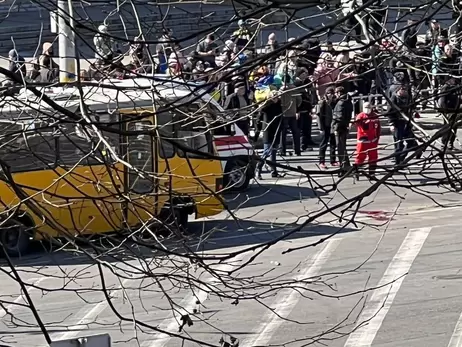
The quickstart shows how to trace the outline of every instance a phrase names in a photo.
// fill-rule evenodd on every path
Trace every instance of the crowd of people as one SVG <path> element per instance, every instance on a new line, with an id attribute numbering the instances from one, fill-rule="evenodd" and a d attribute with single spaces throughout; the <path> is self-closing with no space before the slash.
<path id="1" fill-rule="evenodd" d="M 407 153 L 417 148 L 418 143 L 413 132 L 412 121 L 416 114 L 416 104 L 426 107 L 432 103 L 444 114 L 446 122 L 455 124 L 459 106 L 459 80 L 453 76 L 460 76 L 459 47 L 437 21 L 431 20 L 423 42 L 419 42 L 415 21 L 408 21 L 399 38 L 393 35 L 366 46 L 333 45 L 332 41 L 322 44 L 315 38 L 300 40 L 299 44 L 288 46 L 296 38 L 291 38 L 283 45 L 278 44 L 275 33 L 270 34 L 264 49 L 257 50 L 256 37 L 245 21 L 240 20 L 236 31 L 226 40 L 216 38 L 214 34 L 208 34 L 187 56 L 170 31 L 165 31 L 153 53 L 139 36 L 129 50 L 131 61 L 128 66 L 121 63 L 122 52 L 108 33 L 108 27 L 102 24 L 94 38 L 96 61 L 89 70 L 82 73 L 83 78 L 97 78 L 104 67 L 123 75 L 130 72 L 143 73 L 154 72 L 206 85 L 213 97 L 232 115 L 235 123 L 249 136 L 251 127 L 255 128 L 255 141 L 262 133 L 264 145 L 263 157 L 275 164 L 277 151 L 284 157 L 287 153 L 288 132 L 292 134 L 292 149 L 295 156 L 319 147 L 319 168 L 339 167 L 342 175 L 350 170 L 350 158 L 346 144 L 351 125 L 358 128 L 357 146 L 354 165 L 360 166 L 369 157 L 370 173 L 374 173 L 381 127 L 378 119 L 385 117 L 394 137 L 396 166 L 402 163 Z M 51 81 L 56 78 L 59 68 L 53 60 L 53 46 L 45 42 L 42 53 L 27 76 L 32 80 Z M 23 58 L 13 49 L 10 53 L 10 71 L 24 76 Z M 312 119 L 316 119 L 322 134 L 321 143 L 312 141 Z M 370 97 L 362 106 L 351 99 L 352 92 Z M 455 139 L 455 130 L 443 139 L 446 147 L 453 148 Z M 276 166 L 271 165 L 273 178 L 279 176 Z M 383 97 L 388 101 L 386 110 L 380 108 Z M 263 163 L 257 167 L 257 177 L 261 178 Z M 329 158 L 326 163 L 326 149 L 329 148 Z"/>

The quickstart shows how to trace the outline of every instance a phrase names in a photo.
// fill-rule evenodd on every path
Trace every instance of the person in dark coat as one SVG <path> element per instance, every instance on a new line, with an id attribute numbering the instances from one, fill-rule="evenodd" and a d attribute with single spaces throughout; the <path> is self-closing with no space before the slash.
<path id="1" fill-rule="evenodd" d="M 412 91 L 412 87 L 407 83 L 406 78 L 406 74 L 403 72 L 397 72 L 393 75 L 393 79 L 391 84 L 388 88 L 388 95 L 390 99 L 395 94 L 398 89 L 405 88 L 408 95 L 411 96 Z"/>
<path id="2" fill-rule="evenodd" d="M 267 159 L 269 156 L 271 162 L 276 162 L 277 147 L 280 142 L 280 140 L 282 129 L 282 109 L 280 99 L 272 92 L 270 97 L 262 108 L 262 113 L 263 117 L 262 121 L 263 141 L 263 147 L 262 160 Z M 257 179 L 262 179 L 262 171 L 264 163 L 265 162 L 261 161 L 257 164 L 257 171 L 256 175 Z M 274 178 L 280 177 L 276 166 L 270 164 L 271 170 L 271 176 Z"/>
<path id="3" fill-rule="evenodd" d="M 23 80 L 26 77 L 27 71 L 25 63 L 25 59 L 20 55 L 19 55 L 15 49 L 13 49 L 9 51 L 9 65 L 8 70 L 11 72 L 16 75 L 19 80 Z"/>
<path id="4" fill-rule="evenodd" d="M 308 78 L 308 73 L 306 69 L 302 68 L 297 72 L 297 76 L 294 82 L 295 86 L 301 95 L 301 104 L 298 106 L 297 110 L 299 114 L 298 125 L 301 132 L 301 151 L 312 150 L 312 147 L 317 145 L 312 139 L 312 120 L 311 111 L 314 105 L 313 104 L 312 95 L 315 94 L 311 89 L 311 82 Z"/>
<path id="5" fill-rule="evenodd" d="M 448 32 L 447 30 L 442 28 L 440 24 L 436 19 L 432 19 L 429 24 L 429 28 L 426 32 L 425 37 L 425 43 L 427 47 L 431 47 L 432 48 L 437 45 L 438 39 L 438 37 L 442 36 L 443 37 L 448 38 Z"/>
<path id="6" fill-rule="evenodd" d="M 300 131 L 298 125 L 298 120 L 300 116 L 298 112 L 298 109 L 301 104 L 302 100 L 300 93 L 293 84 L 288 83 L 289 76 L 285 76 L 285 86 L 281 87 L 279 91 L 283 115 L 283 126 L 281 136 L 281 155 L 286 156 L 287 131 L 289 127 L 292 134 L 293 144 L 293 148 L 295 155 L 299 156 L 301 155 L 300 138 Z"/>
<path id="7" fill-rule="evenodd" d="M 319 149 L 319 165 L 321 169 L 326 169 L 325 159 L 327 146 L 329 145 L 330 149 L 330 164 L 333 166 L 338 166 L 338 163 L 336 161 L 336 143 L 335 134 L 331 130 L 333 116 L 333 112 L 336 104 L 335 92 L 333 87 L 328 87 L 325 92 L 324 97 L 320 101 L 318 105 L 318 126 L 322 133 L 322 138 Z"/>
<path id="8" fill-rule="evenodd" d="M 247 137 L 249 135 L 250 127 L 250 119 L 248 115 L 251 113 L 248 107 L 252 104 L 251 103 L 246 92 L 245 82 L 237 82 L 234 86 L 234 92 L 226 97 L 224 104 L 224 110 L 234 110 L 234 119 L 236 119 L 236 124 L 244 133 Z"/>
<path id="9" fill-rule="evenodd" d="M 353 114 L 354 108 L 351 100 L 343 87 L 340 86 L 335 88 L 335 94 L 338 100 L 334 109 L 331 130 L 335 135 L 337 146 L 339 162 L 342 170 L 339 174 L 340 177 L 351 167 L 347 150 L 347 140 L 350 124 Z"/>
<path id="10" fill-rule="evenodd" d="M 407 21 L 407 27 L 402 33 L 402 40 L 403 44 L 408 50 L 413 51 L 416 49 L 417 43 L 417 28 L 416 24 L 414 20 L 411 19 Z"/>
<path id="11" fill-rule="evenodd" d="M 444 124 L 451 124 L 451 129 L 445 133 L 442 137 L 442 149 L 453 150 L 457 132 L 457 128 L 455 125 L 457 121 L 460 104 L 459 94 L 455 79 L 450 77 L 442 87 L 440 91 L 440 96 L 438 105 L 439 107 L 439 111 L 443 113 L 444 119 Z"/>
<path id="12" fill-rule="evenodd" d="M 406 145 L 407 149 L 413 150 L 412 149 L 418 146 L 412 131 L 412 123 L 403 117 L 403 114 L 410 119 L 412 119 L 411 98 L 406 87 L 401 85 L 393 94 L 390 99 L 391 104 L 387 113 L 390 129 L 393 135 L 395 150 L 394 154 L 395 158 L 395 165 L 401 164 L 404 160 L 407 153 L 403 153 Z"/>

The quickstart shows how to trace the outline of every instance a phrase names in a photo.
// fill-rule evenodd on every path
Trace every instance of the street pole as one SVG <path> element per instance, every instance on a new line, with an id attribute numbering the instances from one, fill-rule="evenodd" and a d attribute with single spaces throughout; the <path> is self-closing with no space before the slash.
<path id="1" fill-rule="evenodd" d="M 58 0 L 58 18 L 59 40 L 59 52 L 60 82 L 65 83 L 74 82 L 76 78 L 75 49 L 75 34 L 70 21 L 74 22 L 70 15 L 72 11 L 72 0 Z"/>
<path id="2" fill-rule="evenodd" d="M 289 54 L 289 49 L 286 49 L 285 54 L 285 59 L 284 84 L 284 89 L 288 88 L 287 87 L 288 81 L 287 82 L 288 70 L 288 65 L 289 59 L 288 52 Z M 289 16 L 285 11 L 284 13 L 286 14 L 287 20 L 285 27 L 285 40 L 287 45 L 289 41 L 288 24 L 289 26 L 288 19 L 289 21 Z"/>

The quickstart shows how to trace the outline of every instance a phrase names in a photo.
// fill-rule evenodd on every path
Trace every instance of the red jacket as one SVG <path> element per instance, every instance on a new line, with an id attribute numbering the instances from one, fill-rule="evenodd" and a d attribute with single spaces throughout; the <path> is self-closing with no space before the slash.
<path id="1" fill-rule="evenodd" d="M 381 127 L 379 117 L 376 113 L 373 112 L 369 115 L 365 113 L 361 112 L 361 113 L 357 115 L 355 122 L 357 126 L 357 142 L 378 142 L 381 132 Z"/>

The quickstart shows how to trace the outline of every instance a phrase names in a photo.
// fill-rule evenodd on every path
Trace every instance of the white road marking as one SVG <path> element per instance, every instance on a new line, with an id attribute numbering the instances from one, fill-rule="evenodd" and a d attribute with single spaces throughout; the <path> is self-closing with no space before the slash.
<path id="1" fill-rule="evenodd" d="M 278 178 L 265 179 L 258 181 L 260 185 L 261 184 L 268 184 L 268 183 L 276 185 L 290 185 L 294 184 L 303 185 L 308 185 L 310 181 L 305 176 L 301 176 L 298 178 Z M 321 176 L 311 176 L 312 181 L 317 182 L 315 181 L 324 180 L 329 180 L 334 181 L 333 176 L 322 175 L 322 172 L 320 171 Z"/>
<path id="2" fill-rule="evenodd" d="M 458 320 L 450 340 L 448 346 L 449 347 L 462 347 L 462 314 L 461 314 Z"/>
<path id="3" fill-rule="evenodd" d="M 259 325 L 255 333 L 256 337 L 247 339 L 241 346 L 265 346 L 269 344 L 273 335 L 284 321 L 285 320 L 279 317 L 287 318 L 299 302 L 301 295 L 300 291 L 290 290 L 284 290 L 277 295 L 274 305 L 270 305 L 274 308 L 275 313 L 271 312 Z M 322 267 L 330 257 L 336 249 L 341 240 L 340 238 L 339 239 L 327 241 L 323 249 L 314 257 L 310 263 L 298 277 L 297 275 L 297 280 L 299 281 L 318 275 Z"/>
<path id="4" fill-rule="evenodd" d="M 1 319 L 7 315 L 7 314 L 12 312 L 15 308 L 20 306 L 15 305 L 21 303 L 26 303 L 25 297 L 23 293 L 21 293 L 12 303 L 5 306 L 5 309 L 1 308 L 0 311 L 0 319 Z M 28 282 L 32 282 L 34 286 L 39 284 L 46 279 L 48 278 L 46 277 L 42 277 L 37 279 L 36 278 L 28 280 Z M 34 289 L 36 288 L 32 287 L 27 287 L 26 291 L 29 293 Z"/>
<path id="5" fill-rule="evenodd" d="M 93 323 L 98 316 L 100 314 L 107 308 L 108 304 L 107 300 L 105 298 L 97 304 L 91 305 L 89 309 L 86 304 L 81 310 L 77 312 L 76 317 L 83 316 L 78 322 L 74 325 L 69 326 L 69 331 L 62 333 L 52 334 L 51 339 L 53 341 L 69 339 L 78 336 L 81 331 L 88 329 L 89 324 Z M 111 291 L 109 294 L 112 299 L 117 299 L 123 292 L 123 288 L 128 282 L 132 280 L 131 278 L 127 278 L 122 281 L 121 284 Z"/>
<path id="6" fill-rule="evenodd" d="M 390 263 L 385 273 L 378 284 L 379 288 L 375 290 L 359 318 L 360 327 L 349 335 L 344 347 L 370 347 L 399 290 L 404 280 L 406 274 L 420 251 L 432 228 L 428 228 L 411 229 L 408 233 L 400 248 Z"/>
<path id="7" fill-rule="evenodd" d="M 424 214 L 431 214 L 434 212 L 441 212 L 462 209 L 462 206 L 453 206 L 441 208 L 441 207 L 430 208 L 431 206 L 424 208 L 419 206 L 414 208 L 400 208 L 397 214 L 397 217 L 403 217 Z M 283 231 L 287 231 L 290 227 L 294 227 L 293 225 L 289 225 L 285 228 L 278 228 L 270 229 L 270 231 L 261 231 L 231 236 L 219 237 L 211 239 L 215 242 L 236 239 L 243 239 L 271 233 L 275 233 Z M 272 221 L 272 222 L 283 223 L 292 223 L 298 218 L 294 217 L 282 217 Z M 355 221 L 360 222 L 365 222 L 373 220 L 375 219 L 372 217 L 359 213 Z M 22 267 L 37 265 L 37 260 L 21 264 Z M 203 218 L 195 220 L 196 223 L 203 221 L 209 222 L 216 220 L 213 218 Z M 457 225 L 457 223 L 453 224 L 443 224 L 433 225 L 433 227 Z M 309 234 L 309 228 L 306 232 L 308 237 L 318 236 L 318 234 Z M 61 258 L 64 260 L 68 260 L 75 259 L 75 256 Z M 262 221 L 271 224 L 271 220 Z M 246 216 L 242 216 L 241 219 L 246 219 Z M 388 211 L 384 210 L 384 212 L 394 212 L 392 211 Z M 327 226 L 332 226 L 331 224 L 325 224 Z M 232 221 L 228 219 L 224 221 Z M 323 225 L 319 225 L 320 228 Z M 438 219 L 437 217 L 433 219 Z M 299 219 L 299 224 L 301 224 Z"/>
<path id="8" fill-rule="evenodd" d="M 209 294 L 208 290 L 200 290 L 193 293 L 188 294 L 178 305 L 172 317 L 166 319 L 157 327 L 160 329 L 169 332 L 178 332 L 179 325 L 181 324 L 180 320 L 181 316 L 187 314 L 192 315 L 195 308 L 199 306 L 195 303 L 198 301 L 202 304 L 207 300 Z M 171 336 L 165 333 L 156 333 L 152 339 L 145 340 L 141 345 L 141 347 L 163 347 L 171 340 Z M 223 264 L 215 267 L 215 271 L 231 271 L 246 254 L 242 253 L 231 260 L 232 263 Z M 201 280 L 205 283 L 209 283 L 214 280 L 214 276 L 208 275 Z"/>

